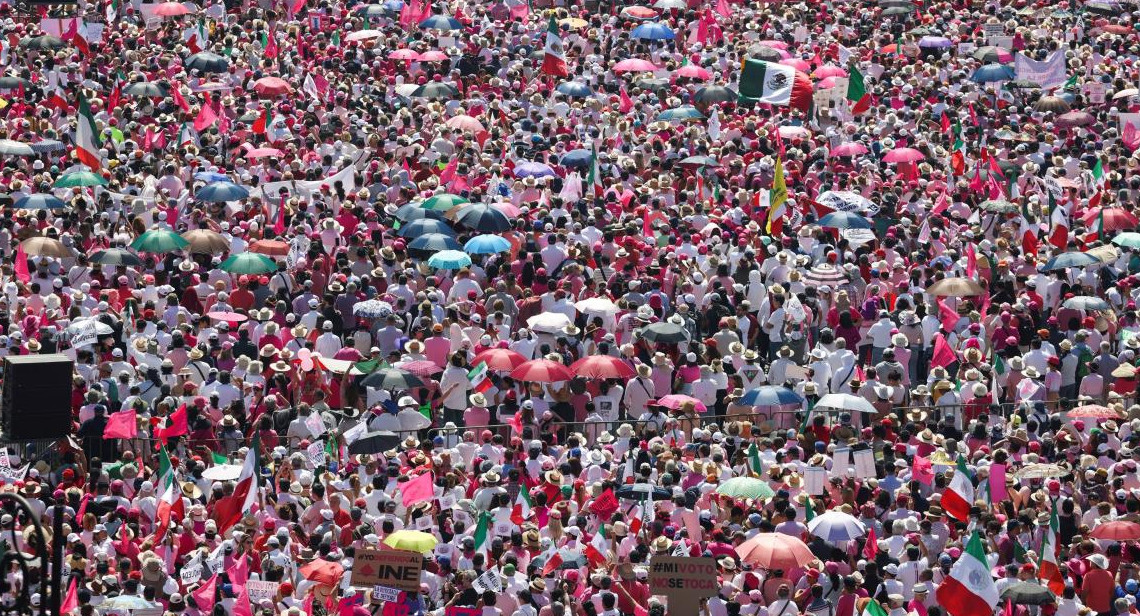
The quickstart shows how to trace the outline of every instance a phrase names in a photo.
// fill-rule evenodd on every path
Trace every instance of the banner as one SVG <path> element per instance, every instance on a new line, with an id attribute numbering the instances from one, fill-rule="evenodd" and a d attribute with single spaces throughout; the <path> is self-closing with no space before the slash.
<path id="1" fill-rule="evenodd" d="M 1067 80 L 1065 54 L 1063 49 L 1055 52 L 1043 61 L 1035 61 L 1020 53 L 1015 55 L 1015 74 L 1017 79 L 1022 79 L 1037 83 L 1045 90 L 1056 88 L 1063 86 Z"/>
<path id="2" fill-rule="evenodd" d="M 669 556 L 652 556 L 648 578 L 650 595 L 664 595 L 669 599 L 668 614 L 696 614 L 699 610 L 701 599 L 717 595 L 719 588 L 716 559 L 709 557 L 698 558 Z"/>
<path id="3" fill-rule="evenodd" d="M 400 550 L 377 550 L 367 549 L 357 553 L 354 560 L 351 578 L 351 585 L 366 587 L 385 586 L 409 592 L 419 592 L 423 556 L 416 552 Z"/>

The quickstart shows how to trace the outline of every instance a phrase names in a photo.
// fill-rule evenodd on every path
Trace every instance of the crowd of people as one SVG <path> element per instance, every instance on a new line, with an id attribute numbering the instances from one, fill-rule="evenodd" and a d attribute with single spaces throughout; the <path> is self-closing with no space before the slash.
<path id="1" fill-rule="evenodd" d="M 1137 612 L 1140 481 L 1132 454 L 1140 444 L 1137 198 L 1140 194 L 1140 44 L 1132 2 L 939 1 L 769 2 L 658 0 L 650 6 L 614 2 L 269 0 L 207 5 L 103 1 L 58 7 L 0 5 L 0 155 L 0 356 L 59 354 L 74 362 L 71 435 L 57 443 L 8 443 L 3 490 L 27 500 L 0 517 L 4 548 L 33 556 L 63 542 L 62 583 L 54 595 L 50 571 L 11 564 L 0 580 L 0 609 L 33 610 L 60 603 L 62 614 L 556 616 L 680 615 L 687 601 L 654 582 L 653 559 L 682 556 L 715 563 L 715 584 L 698 598 L 705 616 L 1116 616 Z M 396 549 L 422 555 L 418 586 L 395 588 L 370 580 L 359 555 Z"/>

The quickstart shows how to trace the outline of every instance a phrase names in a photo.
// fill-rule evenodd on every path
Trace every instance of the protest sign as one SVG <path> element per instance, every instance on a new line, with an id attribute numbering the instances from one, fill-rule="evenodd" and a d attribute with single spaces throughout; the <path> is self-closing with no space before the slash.
<path id="1" fill-rule="evenodd" d="M 499 593 L 503 592 L 502 580 L 495 569 L 490 569 L 481 575 L 472 582 L 472 588 L 480 593 L 491 592 Z"/>
<path id="2" fill-rule="evenodd" d="M 374 587 L 370 593 L 370 597 L 373 603 L 398 601 L 401 590 L 379 585 Z"/>
<path id="3" fill-rule="evenodd" d="M 420 587 L 420 579 L 423 556 L 415 552 L 400 550 L 380 550 L 366 549 L 358 552 L 354 559 L 351 580 L 353 586 L 372 587 L 380 585 L 410 592 L 418 592 Z"/>
<path id="4" fill-rule="evenodd" d="M 810 496 L 820 495 L 824 493 L 827 471 L 821 467 L 806 467 L 804 471 L 805 488 Z"/>
<path id="5" fill-rule="evenodd" d="M 700 599 L 716 595 L 719 589 L 716 560 L 708 557 L 699 558 L 668 556 L 654 556 L 651 561 L 648 580 L 651 594 L 665 596 L 669 599 L 668 610 L 669 614 L 697 614 L 700 604 Z"/>
<path id="6" fill-rule="evenodd" d="M 853 456 L 856 474 L 857 478 L 861 479 L 876 478 L 877 475 L 875 466 L 874 453 L 872 450 L 861 450 L 853 452 Z"/>
<path id="7" fill-rule="evenodd" d="M 266 599 L 273 602 L 276 598 L 280 584 L 278 582 L 256 581 L 248 581 L 246 584 L 246 591 L 252 605 L 258 605 L 262 599 Z"/>

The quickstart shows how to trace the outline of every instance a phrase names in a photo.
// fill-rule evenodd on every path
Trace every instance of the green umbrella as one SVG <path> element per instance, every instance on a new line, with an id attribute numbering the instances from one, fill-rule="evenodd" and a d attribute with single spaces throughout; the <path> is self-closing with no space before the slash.
<path id="1" fill-rule="evenodd" d="M 160 253 L 171 252 L 182 249 L 190 243 L 172 230 L 164 229 L 153 229 L 145 232 L 141 235 L 131 244 L 131 248 L 139 252 Z"/>
<path id="2" fill-rule="evenodd" d="M 259 253 L 248 252 L 228 257 L 220 266 L 221 269 L 228 272 L 240 274 L 262 274 L 277 271 L 277 265 L 273 260 Z"/>
<path id="3" fill-rule="evenodd" d="M 738 499 L 762 500 L 773 497 L 775 494 L 771 487 L 763 480 L 755 477 L 734 477 L 717 486 L 716 493 Z"/>
<path id="4" fill-rule="evenodd" d="M 79 187 L 102 186 L 107 185 L 107 181 L 101 176 L 95 173 L 87 171 L 80 171 L 63 175 L 52 185 L 57 188 Z"/>
<path id="5" fill-rule="evenodd" d="M 1140 233 L 1134 232 L 1122 232 L 1111 240 L 1112 243 L 1122 247 L 1131 248 L 1140 248 Z"/>
<path id="6" fill-rule="evenodd" d="M 442 193 L 434 196 L 424 201 L 422 205 L 423 209 L 435 211 L 445 211 L 470 202 L 466 199 L 456 195 L 446 193 Z"/>

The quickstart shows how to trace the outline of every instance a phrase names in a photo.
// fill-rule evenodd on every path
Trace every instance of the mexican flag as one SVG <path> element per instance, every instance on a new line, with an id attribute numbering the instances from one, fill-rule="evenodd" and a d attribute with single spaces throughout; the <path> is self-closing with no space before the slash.
<path id="1" fill-rule="evenodd" d="M 214 518 L 218 525 L 218 533 L 224 533 L 241 519 L 245 512 L 249 512 L 258 499 L 259 489 L 259 475 L 261 466 L 259 462 L 259 455 L 260 443 L 258 434 L 255 432 L 238 478 L 233 494 L 218 501 L 214 513 Z"/>
<path id="2" fill-rule="evenodd" d="M 520 488 L 518 496 L 515 501 L 510 520 L 518 526 L 522 526 L 525 521 L 533 516 L 533 504 L 528 490 L 524 487 Z"/>
<path id="3" fill-rule="evenodd" d="M 158 523 L 155 530 L 155 536 L 163 537 L 172 519 L 181 520 L 184 515 L 184 507 L 180 488 L 176 479 L 174 469 L 165 447 L 159 447 L 159 479 L 158 486 L 159 501 L 157 505 L 156 519 Z"/>
<path id="4" fill-rule="evenodd" d="M 871 599 L 866 605 L 860 616 L 887 616 L 887 612 L 878 601 Z"/>
<path id="5" fill-rule="evenodd" d="M 762 463 L 757 445 L 753 442 L 750 446 L 747 453 L 750 470 L 753 475 L 757 476 L 761 476 L 763 472 Z"/>
<path id="6" fill-rule="evenodd" d="M 1051 591 L 1060 596 L 1065 587 L 1065 580 L 1057 562 L 1059 520 L 1057 512 L 1056 502 L 1054 501 L 1052 506 L 1049 526 L 1043 539 L 1038 577 Z"/>
<path id="7" fill-rule="evenodd" d="M 943 494 L 942 505 L 946 512 L 960 521 L 966 521 L 969 516 L 969 511 L 975 500 L 975 488 L 965 463 L 965 459 L 960 453 L 957 462 L 957 468 L 951 480 L 948 490 Z M 954 616 L 965 616 L 957 614 Z"/>
<path id="8" fill-rule="evenodd" d="M 946 612 L 953 616 L 991 616 L 1000 598 L 987 564 L 985 551 L 979 534 L 976 530 L 971 536 L 963 553 L 951 569 L 950 574 L 939 587 L 936 593 L 936 599 L 944 608 Z"/>
<path id="9" fill-rule="evenodd" d="M 601 525 L 590 541 L 586 546 L 584 551 L 590 565 L 595 568 L 603 564 L 607 561 L 607 554 L 610 548 L 610 542 L 607 536 L 607 529 L 605 525 Z"/>
<path id="10" fill-rule="evenodd" d="M 541 70 L 544 74 L 564 77 L 568 76 L 568 72 L 562 40 L 558 29 L 558 25 L 552 14 L 549 19 Z"/>
<path id="11" fill-rule="evenodd" d="M 208 34 L 206 30 L 204 21 L 200 20 L 196 24 L 189 26 L 182 34 L 182 38 L 184 43 L 192 53 L 197 53 L 206 49 L 208 45 Z"/>
<path id="12" fill-rule="evenodd" d="M 770 192 L 770 203 L 766 225 L 766 232 L 770 235 L 777 235 L 782 234 L 783 220 L 787 211 L 786 203 L 787 199 L 787 189 L 782 164 L 782 160 L 778 157 L 776 162 L 773 186 Z"/>
<path id="13" fill-rule="evenodd" d="M 99 151 L 101 144 L 98 131 L 86 97 L 80 92 L 78 96 L 78 108 L 77 127 L 75 137 L 76 156 L 80 162 L 94 170 L 99 170 L 103 164 L 103 160 Z"/>
<path id="14" fill-rule="evenodd" d="M 806 112 L 812 107 L 812 86 L 809 76 L 788 66 L 760 60 L 746 59 L 739 78 L 739 93 L 742 98 L 774 105 L 790 106 Z"/>
<path id="15" fill-rule="evenodd" d="M 849 78 L 846 97 L 850 104 L 852 113 L 857 115 L 869 109 L 871 102 L 871 98 L 866 89 L 863 75 L 858 69 L 856 65 L 852 64 L 849 69 Z"/>
<path id="16" fill-rule="evenodd" d="M 266 134 L 270 125 L 271 125 L 273 119 L 268 106 L 266 106 L 263 110 L 261 115 L 253 124 L 251 128 L 252 131 L 257 134 Z"/>
<path id="17" fill-rule="evenodd" d="M 475 552 L 486 551 L 490 549 L 492 541 L 492 517 L 490 512 L 485 511 L 480 513 L 477 525 L 473 536 L 475 543 Z"/>
<path id="18" fill-rule="evenodd" d="M 587 182 L 592 188 L 595 197 L 602 197 L 604 193 L 604 187 L 602 181 L 596 146 L 592 145 L 591 148 L 592 154 L 589 173 L 588 174 Z"/>
<path id="19" fill-rule="evenodd" d="M 469 371 L 467 376 L 475 392 L 482 393 L 491 388 L 493 384 L 487 375 L 488 368 L 485 362 L 480 362 Z"/>
<path id="20" fill-rule="evenodd" d="M 1090 209 L 1098 206 L 1102 200 L 1105 182 L 1103 165 L 1102 161 L 1098 159 L 1097 163 L 1092 170 L 1093 182 L 1093 187 L 1096 191 L 1092 197 L 1090 197 L 1088 206 Z"/>

